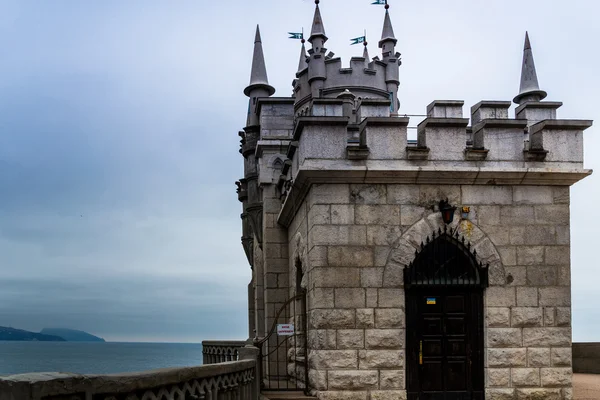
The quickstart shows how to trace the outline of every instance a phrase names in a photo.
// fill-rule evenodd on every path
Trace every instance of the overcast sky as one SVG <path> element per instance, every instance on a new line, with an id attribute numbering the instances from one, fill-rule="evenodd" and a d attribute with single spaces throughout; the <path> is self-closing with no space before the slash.
<path id="1" fill-rule="evenodd" d="M 240 208 L 233 183 L 243 175 L 237 132 L 245 123 L 247 100 L 241 92 L 248 83 L 255 25 L 260 22 L 270 81 L 279 96 L 290 96 L 301 43 L 287 39 L 287 31 L 309 30 L 315 4 L 309 0 L 199 0 L 157 1 L 153 0 L 53 1 L 0 0 L 0 324 L 33 330 L 54 326 L 82 329 L 114 341 L 198 341 L 214 338 L 247 338 L 246 288 L 251 276 L 240 242 Z M 390 0 L 392 18 L 402 58 L 400 95 L 402 113 L 422 114 L 433 99 L 465 99 L 465 111 L 480 100 L 510 100 L 517 94 L 525 29 L 530 31 L 541 87 L 549 92 L 549 100 L 564 101 L 559 117 L 600 120 L 597 98 L 600 88 L 598 47 L 600 2 L 592 0 L 417 1 Z M 599 218 L 600 176 L 593 176 L 572 189 L 574 339 L 600 341 L 600 309 L 596 303 L 600 275 L 594 218 Z M 322 0 L 321 7 L 330 49 L 347 65 L 351 56 L 362 54 L 362 46 L 349 46 L 349 40 L 367 30 L 371 57 L 377 55 L 384 8 L 368 5 L 373 0 Z M 600 139 L 594 127 L 586 133 L 586 167 L 600 169 Z"/>

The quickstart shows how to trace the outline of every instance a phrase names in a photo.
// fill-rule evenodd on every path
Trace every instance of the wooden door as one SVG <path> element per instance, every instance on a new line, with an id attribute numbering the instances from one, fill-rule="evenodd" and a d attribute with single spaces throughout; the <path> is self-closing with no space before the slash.
<path id="1" fill-rule="evenodd" d="M 407 387 L 409 400 L 484 400 L 483 341 L 483 306 L 481 289 L 453 289 L 445 287 L 428 289 L 420 288 L 407 290 Z"/>

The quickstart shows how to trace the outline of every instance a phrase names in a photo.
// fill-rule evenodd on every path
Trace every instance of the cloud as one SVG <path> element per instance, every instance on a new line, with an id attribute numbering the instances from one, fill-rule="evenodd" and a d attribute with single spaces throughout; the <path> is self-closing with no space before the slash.
<path id="1" fill-rule="evenodd" d="M 261 25 L 270 81 L 282 97 L 290 95 L 300 44 L 287 39 L 286 32 L 311 27 L 313 1 L 286 2 L 271 0 L 215 2 L 181 0 L 175 5 L 156 0 L 84 2 L 10 0 L 0 3 L 0 324 L 33 329 L 56 324 L 86 330 L 113 340 L 148 340 L 197 341 L 207 338 L 246 338 L 246 287 L 251 274 L 240 244 L 240 208 L 232 183 L 243 175 L 237 132 L 244 125 L 247 102 L 241 91 L 248 82 L 255 22 Z M 524 30 L 530 29 L 540 80 L 552 99 L 565 101 L 560 117 L 599 118 L 594 100 L 600 81 L 591 68 L 599 62 L 589 38 L 600 36 L 599 25 L 591 22 L 600 5 L 577 1 L 549 6 L 541 0 L 524 3 L 516 0 L 495 4 L 462 0 L 453 2 L 392 4 L 391 13 L 402 57 L 400 98 L 403 112 L 422 115 L 432 99 L 462 98 L 468 106 L 485 99 L 511 99 L 517 92 Z M 573 263 L 575 340 L 594 338 L 600 314 L 589 306 L 597 277 L 592 224 L 588 223 L 600 191 L 596 175 L 573 187 Z M 345 65 L 363 50 L 347 41 L 367 30 L 370 54 L 376 56 L 383 11 L 361 0 L 343 0 L 344 7 L 334 1 L 321 6 L 328 37 L 327 47 L 342 57 Z M 599 167 L 600 138 L 586 133 L 587 167 Z"/>

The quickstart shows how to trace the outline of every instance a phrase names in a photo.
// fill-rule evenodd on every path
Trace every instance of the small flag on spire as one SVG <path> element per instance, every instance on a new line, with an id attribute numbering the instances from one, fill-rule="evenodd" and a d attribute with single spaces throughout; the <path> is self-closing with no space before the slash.
<path id="1" fill-rule="evenodd" d="M 289 36 L 290 35 L 289 39 L 303 39 L 303 33 L 300 33 L 288 32 Z"/>
<path id="2" fill-rule="evenodd" d="M 351 45 L 359 44 L 362 43 L 366 42 L 366 36 L 356 37 L 358 38 L 349 39 L 352 41 Z"/>
<path id="3" fill-rule="evenodd" d="M 372 3 L 370 4 L 374 5 L 387 5 L 387 0 L 376 0 Z"/>

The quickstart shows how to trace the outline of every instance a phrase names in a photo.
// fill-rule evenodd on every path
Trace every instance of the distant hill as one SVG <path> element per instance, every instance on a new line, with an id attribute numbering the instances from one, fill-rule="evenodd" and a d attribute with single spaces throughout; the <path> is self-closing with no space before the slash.
<path id="1" fill-rule="evenodd" d="M 42 329 L 41 334 L 57 336 L 63 338 L 67 341 L 72 342 L 104 342 L 106 341 L 102 338 L 95 336 L 83 331 L 61 328 L 46 328 Z"/>
<path id="2" fill-rule="evenodd" d="M 62 342 L 67 341 L 63 338 L 58 336 L 40 333 L 31 332 L 23 330 L 8 327 L 4 327 L 0 326 L 0 341 L 52 341 L 56 342 L 58 341 Z"/>

